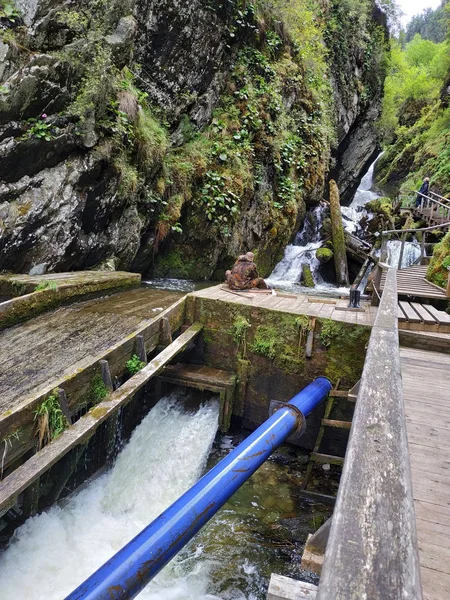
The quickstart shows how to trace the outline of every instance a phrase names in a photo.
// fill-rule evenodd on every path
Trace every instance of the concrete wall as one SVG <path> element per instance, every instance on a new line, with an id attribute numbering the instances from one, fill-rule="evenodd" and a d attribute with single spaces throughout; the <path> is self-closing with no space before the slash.
<path id="1" fill-rule="evenodd" d="M 370 328 L 323 320 L 315 318 L 314 339 L 311 358 L 306 358 L 306 341 L 313 321 L 305 316 L 292 315 L 276 311 L 197 297 L 188 297 L 187 316 L 189 322 L 200 321 L 204 326 L 204 343 L 202 360 L 209 366 L 236 372 L 239 376 L 239 394 L 234 406 L 233 415 L 242 419 L 242 426 L 253 430 L 267 418 L 270 400 L 287 401 L 318 376 L 326 375 L 335 385 L 340 378 L 340 389 L 349 389 L 360 379 L 364 362 L 365 349 L 370 333 Z M 301 446 L 312 450 L 323 413 L 323 405 L 308 420 L 308 429 Z M 352 409 L 344 400 L 330 418 L 345 419 L 351 416 Z M 345 447 L 349 432 L 333 432 L 337 446 Z M 244 319 L 249 325 L 240 340 L 238 335 L 239 325 Z"/>

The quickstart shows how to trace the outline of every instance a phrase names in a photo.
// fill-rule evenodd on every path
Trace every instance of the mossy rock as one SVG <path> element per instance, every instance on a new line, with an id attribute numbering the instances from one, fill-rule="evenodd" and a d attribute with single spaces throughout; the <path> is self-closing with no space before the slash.
<path id="1" fill-rule="evenodd" d="M 319 248 L 316 252 L 316 258 L 321 262 L 319 263 L 325 264 L 331 261 L 333 257 L 333 251 L 329 248 Z"/>
<path id="2" fill-rule="evenodd" d="M 304 264 L 303 266 L 302 264 L 302 270 L 303 278 L 302 283 L 305 287 L 314 288 L 315 286 L 314 278 L 313 277 L 309 265 Z"/>
<path id="3" fill-rule="evenodd" d="M 430 264 L 427 271 L 427 278 L 432 282 L 441 287 L 446 288 L 448 279 L 448 269 L 450 266 L 450 232 L 448 232 L 439 244 L 436 245 Z"/>
<path id="4" fill-rule="evenodd" d="M 368 202 L 365 206 L 366 209 L 371 212 L 377 214 L 384 216 L 391 221 L 393 218 L 393 210 L 392 201 L 388 197 L 383 197 Z"/>

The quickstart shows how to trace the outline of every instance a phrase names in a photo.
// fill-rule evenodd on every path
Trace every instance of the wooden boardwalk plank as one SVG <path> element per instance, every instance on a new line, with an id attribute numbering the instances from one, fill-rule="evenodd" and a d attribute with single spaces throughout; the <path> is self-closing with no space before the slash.
<path id="1" fill-rule="evenodd" d="M 430 314 L 436 319 L 438 323 L 443 324 L 450 324 L 450 315 L 442 311 L 437 310 L 436 308 L 430 305 L 428 305 L 425 307 Z"/>
<path id="2" fill-rule="evenodd" d="M 432 569 L 421 567 L 421 575 L 424 592 L 424 600 L 436 600 L 440 598 L 450 598 L 450 575 Z"/>
<path id="3" fill-rule="evenodd" d="M 415 507 L 423 589 L 425 600 L 448 600 L 450 596 L 450 403 L 449 395 L 450 383 L 450 355 L 406 348 L 401 348 L 401 358 L 405 405 Z"/>
<path id="4" fill-rule="evenodd" d="M 377 313 L 377 308 L 371 307 L 368 302 L 362 302 L 361 305 L 365 311 L 360 313 L 355 312 L 337 311 L 337 307 L 348 305 L 348 300 L 340 300 L 334 299 L 330 305 L 330 298 L 324 297 L 322 303 L 320 298 L 314 297 L 312 303 L 306 294 L 291 295 L 287 297 L 281 293 L 276 296 L 264 294 L 258 294 L 249 292 L 247 298 L 245 293 L 234 294 L 224 289 L 223 284 L 191 293 L 191 296 L 224 301 L 230 303 L 246 305 L 297 315 L 302 315 L 330 319 L 336 321 L 372 327 Z"/>
<path id="5" fill-rule="evenodd" d="M 431 324 L 433 325 L 439 322 L 438 320 L 427 311 L 426 307 L 419 303 L 415 302 L 411 302 L 410 304 L 413 309 L 418 313 L 424 323 Z"/>
<path id="6" fill-rule="evenodd" d="M 421 319 L 415 311 L 408 302 L 402 301 L 398 302 L 402 310 L 405 314 L 408 321 L 412 323 L 420 323 Z"/>

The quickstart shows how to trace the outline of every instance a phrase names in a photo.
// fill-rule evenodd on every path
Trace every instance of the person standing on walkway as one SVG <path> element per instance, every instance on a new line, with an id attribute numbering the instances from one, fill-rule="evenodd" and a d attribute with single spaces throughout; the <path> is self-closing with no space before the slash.
<path id="1" fill-rule="evenodd" d="M 430 178 L 426 177 L 425 177 L 421 186 L 419 190 L 419 192 L 417 196 L 415 206 L 419 207 L 422 201 L 423 197 L 424 196 L 428 195 Z"/>

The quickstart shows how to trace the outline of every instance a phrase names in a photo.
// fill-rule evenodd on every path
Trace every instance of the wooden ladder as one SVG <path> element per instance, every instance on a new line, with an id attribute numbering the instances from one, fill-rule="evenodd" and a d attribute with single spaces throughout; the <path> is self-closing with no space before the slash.
<path id="1" fill-rule="evenodd" d="M 314 464 L 330 464 L 343 466 L 345 458 L 343 457 L 320 453 L 320 449 L 325 433 L 327 427 L 338 429 L 351 430 L 352 421 L 344 421 L 334 420 L 329 418 L 333 408 L 336 399 L 340 398 L 344 398 L 351 402 L 356 403 L 357 396 L 359 391 L 360 381 L 353 388 L 347 391 L 343 390 L 338 390 L 339 384 L 331 391 L 326 402 L 325 410 L 314 448 L 310 456 L 310 460 L 308 464 L 304 481 L 301 487 L 302 490 L 306 490 L 309 482 Z"/>

